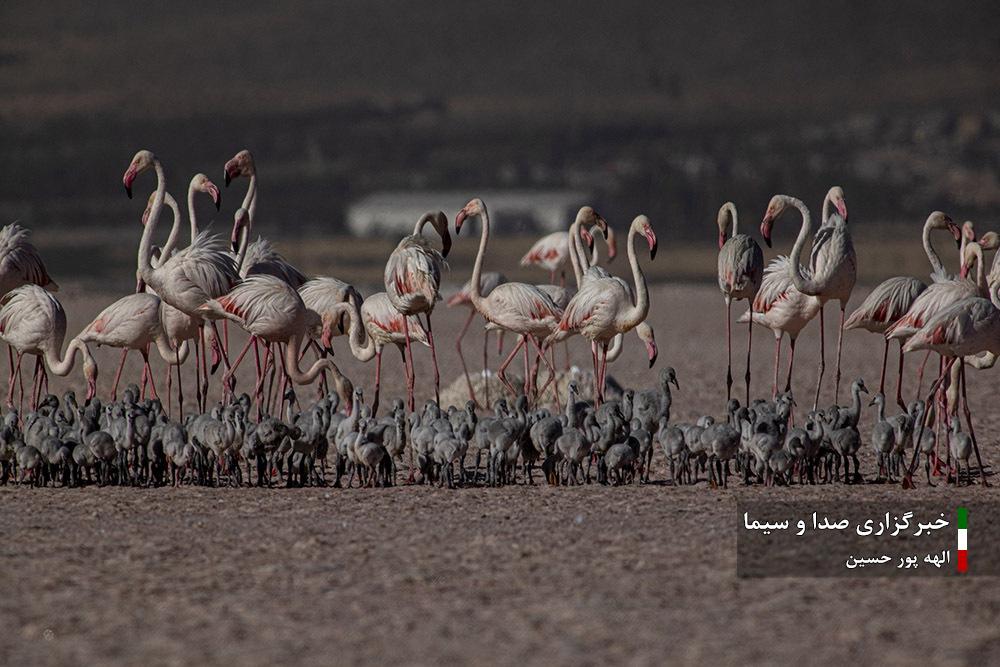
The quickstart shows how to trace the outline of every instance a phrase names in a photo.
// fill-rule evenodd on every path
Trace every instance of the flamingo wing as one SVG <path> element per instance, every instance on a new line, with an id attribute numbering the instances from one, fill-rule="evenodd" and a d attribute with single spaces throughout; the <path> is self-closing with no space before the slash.
<path id="1" fill-rule="evenodd" d="M 914 277 L 901 276 L 891 278 L 876 286 L 863 302 L 845 322 L 844 329 L 863 328 L 876 333 L 884 333 L 887 328 L 906 314 L 919 296 L 928 286 Z"/>
<path id="2" fill-rule="evenodd" d="M 568 256 L 569 249 L 568 232 L 560 231 L 546 235 L 537 241 L 520 260 L 520 266 L 540 266 L 549 270 L 553 270 L 564 264 Z"/>
<path id="3" fill-rule="evenodd" d="M 927 323 L 911 336 L 904 347 L 904 351 L 927 349 L 951 356 L 970 356 L 985 351 L 997 351 L 1000 347 L 1000 310 L 995 307 L 990 300 L 980 297 L 970 297 L 959 301 L 948 306 L 929 319 Z"/>
<path id="4" fill-rule="evenodd" d="M 33 244 L 29 241 L 30 231 L 15 222 L 4 226 L 0 231 L 0 288 L 6 291 L 24 283 L 34 284 L 56 292 L 59 286 L 49 276 L 39 253 Z"/>
<path id="5" fill-rule="evenodd" d="M 59 301 L 43 288 L 35 284 L 27 284 L 10 291 L 0 299 L 0 337 L 18 349 L 37 349 L 47 338 L 57 342 L 56 348 L 60 349 L 66 333 L 66 317 L 65 312 Z"/>
<path id="6" fill-rule="evenodd" d="M 284 280 L 297 289 L 307 282 L 307 278 L 281 255 L 267 239 L 259 238 L 248 246 L 243 266 L 240 272 L 241 277 L 258 274 L 267 274 Z"/>

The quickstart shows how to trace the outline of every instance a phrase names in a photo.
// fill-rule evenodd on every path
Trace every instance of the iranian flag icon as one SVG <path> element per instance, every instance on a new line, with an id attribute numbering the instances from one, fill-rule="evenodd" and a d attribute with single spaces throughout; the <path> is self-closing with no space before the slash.
<path id="1" fill-rule="evenodd" d="M 957 523 L 958 533 L 957 538 L 958 542 L 957 549 L 957 569 L 958 573 L 967 573 L 968 565 L 967 555 L 968 549 L 968 538 L 967 534 L 968 522 L 968 509 L 964 507 L 959 507 L 957 511 Z"/>

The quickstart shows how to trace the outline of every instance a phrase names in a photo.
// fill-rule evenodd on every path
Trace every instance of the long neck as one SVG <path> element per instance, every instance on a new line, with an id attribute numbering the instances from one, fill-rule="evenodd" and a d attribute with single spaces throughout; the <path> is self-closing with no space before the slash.
<path id="1" fill-rule="evenodd" d="M 165 203 L 171 209 L 173 216 L 173 223 L 167 240 L 161 251 L 159 263 L 161 265 L 167 261 L 175 249 L 179 237 L 181 221 L 181 215 L 178 204 L 168 192 L 165 196 Z"/>
<path id="2" fill-rule="evenodd" d="M 484 257 L 488 242 L 489 232 L 489 219 L 488 210 L 483 203 L 481 214 L 481 238 L 471 280 L 470 293 L 470 299 L 478 311 L 482 312 L 480 307 L 482 303 L 483 299 L 480 282 Z"/>
<path id="3" fill-rule="evenodd" d="M 351 303 L 342 304 L 349 319 L 349 327 L 348 338 L 352 354 L 360 361 L 367 362 L 375 356 L 376 346 L 374 339 L 368 335 L 359 312 Z M 337 308 L 334 312 L 339 313 L 341 309 Z"/>
<path id="4" fill-rule="evenodd" d="M 624 335 L 618 332 L 613 339 L 607 353 L 607 362 L 612 362 L 616 361 L 623 351 L 624 345 L 623 346 Z"/>
<path id="5" fill-rule="evenodd" d="M 931 238 L 931 232 L 933 228 L 933 221 L 927 220 L 923 228 L 922 235 L 922 240 L 924 249 L 932 268 L 932 273 L 939 274 L 945 274 L 945 269 L 939 256 L 932 245 Z"/>
<path id="6" fill-rule="evenodd" d="M 825 226 L 828 223 L 831 200 L 830 193 L 828 192 L 825 197 L 823 202 L 821 214 L 821 226 Z"/>
<path id="7" fill-rule="evenodd" d="M 985 278 L 985 274 L 984 259 L 982 250 L 977 243 L 974 251 L 976 256 L 976 283 L 978 290 L 981 295 L 986 295 L 988 292 L 988 287 Z"/>
<path id="8" fill-rule="evenodd" d="M 89 351 L 84 343 L 75 337 L 67 346 L 64 356 L 60 360 L 58 351 L 54 349 L 46 349 L 44 353 L 45 361 L 49 369 L 53 374 L 63 377 L 69 374 L 75 365 L 76 351 L 80 350 L 85 358 L 91 357 Z"/>
<path id="9" fill-rule="evenodd" d="M 140 273 L 144 279 L 151 271 L 151 250 L 153 233 L 163 207 L 165 194 L 165 178 L 163 169 L 158 159 L 154 159 L 154 167 L 157 178 L 157 185 L 155 197 L 140 242 L 138 253 L 138 265 Z"/>
<path id="10" fill-rule="evenodd" d="M 171 346 L 165 334 L 158 334 L 155 340 L 155 344 L 158 352 L 162 359 L 169 365 L 184 364 L 190 352 L 189 341 L 183 340 L 176 350 Z"/>
<path id="11" fill-rule="evenodd" d="M 252 223 L 252 215 L 249 223 L 242 226 L 239 232 L 239 241 L 236 262 L 237 271 L 242 273 L 243 267 L 247 254 Z"/>
<path id="12" fill-rule="evenodd" d="M 876 402 L 877 408 L 877 417 L 879 422 L 885 421 L 885 404 L 884 400 Z"/>
<path id="13" fill-rule="evenodd" d="M 290 337 L 286 345 L 285 358 L 285 367 L 288 375 L 295 384 L 304 385 L 312 383 L 323 370 L 330 370 L 339 375 L 337 368 L 330 359 L 324 358 L 319 359 L 307 370 L 303 372 L 299 367 L 299 353 L 304 340 L 302 334 L 297 333 Z"/>
<path id="14" fill-rule="evenodd" d="M 855 385 L 852 388 L 853 399 L 852 408 L 852 413 L 855 415 L 860 415 L 861 405 L 860 395 L 861 391 L 859 386 Z"/>
<path id="15" fill-rule="evenodd" d="M 246 209 L 252 222 L 255 218 L 256 201 L 257 177 L 255 167 L 249 178 L 249 185 L 242 204 L 242 208 Z"/>
<path id="16" fill-rule="evenodd" d="M 194 182 L 192 179 L 192 182 L 189 186 L 187 197 L 188 212 L 190 227 L 190 240 L 192 244 L 194 243 L 198 233 L 198 227 L 194 202 L 195 191 L 194 186 Z"/>
<path id="17" fill-rule="evenodd" d="M 584 255 L 579 233 L 580 220 L 578 218 L 569 228 L 568 248 L 570 255 L 570 260 L 578 288 L 582 285 L 584 269 L 581 265 L 581 259 Z"/>
<path id="18" fill-rule="evenodd" d="M 802 222 L 800 230 L 792 249 L 790 257 L 793 284 L 801 292 L 808 295 L 815 295 L 820 289 L 814 278 L 807 278 L 803 273 L 800 259 L 806 243 L 812 232 L 812 226 L 811 217 L 807 207 L 801 200 L 794 198 L 788 198 L 791 204 L 798 209 L 802 217 Z"/>
<path id="19" fill-rule="evenodd" d="M 599 260 L 599 249 L 595 239 L 592 249 L 588 268 L 591 266 L 596 266 Z"/>
<path id="20" fill-rule="evenodd" d="M 738 216 L 737 211 L 735 205 L 731 202 L 726 202 L 723 207 L 728 213 L 732 222 L 732 235 L 735 236 L 738 234 Z"/>
<path id="21" fill-rule="evenodd" d="M 627 250 L 630 264 L 632 270 L 635 287 L 636 303 L 627 310 L 622 322 L 627 328 L 633 328 L 645 319 L 648 313 L 649 305 L 649 299 L 646 281 L 638 261 L 634 242 L 637 232 L 637 227 L 633 226 L 630 230 L 628 237 L 628 246 Z"/>

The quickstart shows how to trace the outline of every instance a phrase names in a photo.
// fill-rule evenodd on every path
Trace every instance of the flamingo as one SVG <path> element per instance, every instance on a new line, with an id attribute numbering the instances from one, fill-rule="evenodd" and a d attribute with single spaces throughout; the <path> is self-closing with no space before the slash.
<path id="1" fill-rule="evenodd" d="M 563 231 L 558 231 L 549 234 L 538 240 L 520 260 L 520 266 L 538 266 L 550 272 L 550 282 L 554 284 L 556 273 L 560 273 L 562 277 L 560 283 L 565 284 L 565 271 L 570 262 L 570 233 Z M 608 262 L 613 261 L 617 254 L 617 247 L 613 231 L 607 229 L 606 236 L 608 247 Z M 595 246 L 591 264 L 597 264 L 597 250 Z"/>
<path id="2" fill-rule="evenodd" d="M 843 326 L 845 330 L 859 328 L 882 335 L 912 307 L 913 303 L 928 286 L 917 278 L 906 276 L 891 277 L 875 287 L 859 307 L 848 318 Z M 939 256 L 933 248 L 930 235 L 933 230 L 951 231 L 957 242 L 960 238 L 961 231 L 947 215 L 939 211 L 934 211 L 928 217 L 923 227 L 922 239 L 924 248 L 932 268 L 931 277 L 933 281 L 943 281 L 947 275 Z M 906 405 L 902 397 L 902 382 L 904 357 L 902 340 L 900 340 L 896 399 L 902 410 L 906 411 Z M 884 350 L 878 394 L 884 394 L 885 379 L 889 345 L 889 339 L 884 337 Z"/>
<path id="3" fill-rule="evenodd" d="M 144 399 L 147 379 L 150 385 L 153 398 L 157 396 L 148 354 L 149 345 L 153 344 L 166 364 L 184 363 L 188 354 L 187 341 L 183 342 L 177 353 L 171 348 L 160 320 L 160 298 L 154 294 L 138 292 L 123 297 L 102 310 L 96 318 L 81 331 L 77 337 L 81 342 L 139 351 L 144 361 L 141 384 Z M 119 365 L 112 388 L 112 400 L 116 400 L 117 390 L 123 366 Z"/>
<path id="4" fill-rule="evenodd" d="M 780 346 L 783 335 L 787 334 L 790 340 L 790 356 L 785 391 L 790 391 L 796 340 L 802 329 L 814 318 L 821 308 L 821 303 L 817 297 L 805 295 L 796 288 L 791 278 L 788 266 L 790 259 L 784 256 L 777 256 L 765 269 L 760 288 L 749 310 L 739 317 L 738 323 L 752 322 L 771 329 L 775 338 L 775 358 L 772 397 L 777 397 L 780 359 Z"/>
<path id="5" fill-rule="evenodd" d="M 825 220 L 813 239 L 813 244 L 808 271 L 800 263 L 805 244 L 812 231 L 812 222 L 808 209 L 801 200 L 785 195 L 776 195 L 771 199 L 762 221 L 761 233 L 767 244 L 771 248 L 771 230 L 774 222 L 791 206 L 798 209 L 802 217 L 802 224 L 789 258 L 788 268 L 795 287 L 804 294 L 818 297 L 823 305 L 830 300 L 839 300 L 841 314 L 838 338 L 835 380 L 835 399 L 839 400 L 840 368 L 844 324 L 847 304 L 856 282 L 857 260 L 847 222 L 847 208 L 842 189 L 834 185 L 827 194 L 823 207 L 825 216 L 831 202 L 835 207 L 838 214 L 832 214 Z M 825 330 L 822 306 L 819 311 L 820 325 L 820 344 L 819 374 L 814 401 L 814 410 L 818 405 L 819 395 L 825 370 Z"/>
<path id="6" fill-rule="evenodd" d="M 343 405 L 350 402 L 353 390 L 350 382 L 329 358 L 318 359 L 306 372 L 299 369 L 299 356 L 310 329 L 316 325 L 315 313 L 312 317 L 298 292 L 283 280 L 267 274 L 250 275 L 224 295 L 206 302 L 196 310 L 196 314 L 211 319 L 227 319 L 236 323 L 252 335 L 238 357 L 226 372 L 223 383 L 227 389 L 231 387 L 230 381 L 255 339 L 261 339 L 268 343 L 280 343 L 285 345 L 283 364 L 283 385 L 286 377 L 299 386 L 312 383 L 324 369 L 330 372 Z M 259 406 L 263 385 L 263 375 L 258 367 L 255 396 Z"/>
<path id="7" fill-rule="evenodd" d="M 442 211 L 424 213 L 416 223 L 412 234 L 403 238 L 390 255 L 384 270 L 385 291 L 392 305 L 404 316 L 424 314 L 426 321 L 426 332 L 434 366 L 435 398 L 439 400 L 440 376 L 431 324 L 431 315 L 436 301 L 441 298 L 439 293 L 441 276 L 451 244 L 447 218 Z M 408 368 L 408 399 L 410 411 L 414 410 L 414 370 L 411 346 L 407 341 L 406 352 Z M 442 241 L 442 251 L 436 250 L 422 234 L 423 227 L 430 222 Z M 410 337 L 408 319 L 403 318 L 404 335 L 408 342 Z"/>
<path id="8" fill-rule="evenodd" d="M 476 398 L 462 350 L 462 341 L 468 330 L 474 318 L 478 313 L 471 301 L 471 278 L 455 293 L 446 302 L 447 307 L 464 306 L 470 310 L 456 341 L 456 347 L 462 366 L 471 400 L 480 405 Z M 500 272 L 484 272 L 481 277 L 481 292 L 483 296 L 488 296 L 496 286 L 507 281 L 506 277 Z M 488 374 L 487 351 L 489 335 L 486 331 L 483 338 L 483 368 L 482 374 L 485 379 Z M 483 405 L 489 405 L 489 383 L 485 381 L 484 386 L 485 396 Z M 499 334 L 498 347 L 502 348 L 502 329 Z"/>
<path id="9" fill-rule="evenodd" d="M 34 284 L 53 292 L 58 291 L 58 286 L 49 275 L 38 250 L 29 240 L 31 231 L 15 222 L 0 228 L 0 296 L 23 284 Z M 9 374 L 14 375 L 14 362 L 12 349 L 8 348 Z"/>
<path id="10" fill-rule="evenodd" d="M 543 387 L 542 392 L 556 375 L 554 367 L 545 356 L 539 340 L 550 335 L 558 325 L 562 312 L 549 296 L 535 286 L 518 282 L 506 282 L 498 285 L 487 295 L 483 294 L 481 278 L 484 259 L 489 237 L 489 215 L 485 203 L 479 198 L 474 198 L 455 217 L 455 230 L 458 235 L 465 220 L 478 215 L 481 219 L 481 236 L 471 279 L 470 299 L 477 312 L 487 321 L 487 329 L 508 331 L 519 336 L 520 340 L 498 369 L 498 378 L 512 395 L 517 395 L 506 376 L 505 371 L 520 349 L 525 347 L 525 380 L 524 395 L 531 395 L 531 375 L 528 368 L 528 346 L 532 344 L 550 371 L 550 378 Z"/>
<path id="11" fill-rule="evenodd" d="M 576 331 L 600 347 L 593 356 L 595 373 L 595 402 L 598 406 L 604 400 L 604 384 L 609 344 L 615 335 L 627 332 L 645 320 L 649 309 L 649 300 L 646 282 L 637 258 L 634 243 L 636 235 L 641 234 L 647 239 L 651 260 L 655 259 L 658 241 L 647 216 L 639 215 L 633 220 L 628 234 L 627 251 L 635 285 L 634 298 L 632 289 L 623 279 L 615 277 L 592 277 L 585 280 L 563 314 L 556 331 L 546 340 L 547 344 L 565 339 Z M 599 352 L 603 352 L 603 360 L 599 360 Z"/>
<path id="12" fill-rule="evenodd" d="M 307 278 L 278 252 L 269 241 L 258 236 L 257 240 L 248 244 L 251 224 L 256 220 L 256 205 L 257 177 L 254 159 L 250 151 L 245 149 L 240 151 L 224 165 L 225 184 L 228 188 L 233 178 L 246 177 L 250 180 L 241 208 L 246 209 L 249 215 L 241 245 L 239 268 L 241 277 L 262 273 L 273 275 L 284 280 L 297 289 L 307 282 Z M 234 241 L 237 232 L 234 228 Z"/>
<path id="13" fill-rule="evenodd" d="M 195 311 L 207 301 L 225 294 L 240 280 L 234 258 L 228 254 L 218 238 L 199 231 L 190 246 L 171 255 L 157 267 L 151 265 L 151 240 L 161 212 L 165 195 L 165 177 L 161 163 L 151 151 L 139 150 L 122 177 L 126 192 L 131 199 L 132 185 L 137 176 L 150 169 L 155 171 L 157 179 L 156 195 L 150 210 L 139 245 L 137 277 L 138 287 L 148 284 L 163 301 L 191 316 L 196 316 Z M 214 321 L 203 322 L 202 332 L 210 326 L 214 353 L 219 344 L 219 336 Z M 208 370 L 206 366 L 204 336 L 203 332 L 201 337 L 203 376 L 207 385 Z M 214 192 L 208 189 L 218 208 L 220 204 L 217 187 Z M 222 359 L 229 368 L 226 352 L 222 348 Z"/>
<path id="14" fill-rule="evenodd" d="M 70 341 L 63 357 L 61 352 L 66 330 L 66 315 L 61 303 L 45 289 L 35 284 L 30 283 L 18 287 L 5 294 L 0 302 L 0 337 L 11 347 L 17 350 L 17 373 L 12 373 L 9 380 L 7 406 L 12 409 L 15 378 L 20 378 L 21 359 L 25 353 L 37 356 L 30 407 L 33 411 L 37 405 L 42 385 L 47 383 L 45 376 L 45 367 L 58 376 L 67 376 L 74 367 L 77 351 L 81 352 L 87 387 L 86 400 L 90 400 L 96 393 L 97 368 L 86 344 L 77 337 Z M 23 385 L 20 396 L 23 401 Z"/>
<path id="15" fill-rule="evenodd" d="M 339 322 L 346 318 L 349 346 L 353 356 L 360 361 L 365 362 L 375 359 L 375 386 L 372 407 L 372 416 L 377 415 L 379 403 L 381 372 L 381 359 L 384 346 L 395 345 L 399 350 L 405 367 L 405 353 L 406 337 L 404 333 L 403 316 L 394 307 L 385 292 L 378 292 L 363 300 L 359 308 L 354 302 L 343 302 L 332 304 L 329 311 L 332 319 Z M 411 315 L 409 325 L 412 340 L 425 345 L 429 344 L 426 334 L 420 326 L 417 317 Z"/>
<path id="16" fill-rule="evenodd" d="M 726 202 L 720 209 L 717 216 L 717 223 L 719 231 L 718 283 L 723 294 L 727 310 L 727 402 L 731 397 L 732 375 L 731 304 L 733 300 L 746 299 L 752 310 L 754 300 L 759 290 L 763 276 L 764 264 L 763 252 L 757 242 L 745 234 L 737 233 L 738 223 L 737 209 L 732 202 Z M 750 404 L 750 367 L 752 332 L 752 320 L 748 318 L 747 366 L 745 375 L 746 391 L 746 405 Z M 733 236 L 727 238 L 731 224 Z"/>
<path id="17" fill-rule="evenodd" d="M 928 405 L 957 360 L 985 352 L 995 356 L 1000 353 L 1000 284 L 995 284 L 989 288 L 989 299 L 979 296 L 969 297 L 953 303 L 930 318 L 927 323 L 911 336 L 904 346 L 906 352 L 924 349 L 936 352 L 950 359 L 933 385 L 927 400 Z M 987 485 L 983 464 L 974 431 L 967 396 L 964 365 L 960 363 L 959 376 L 961 384 L 963 410 L 977 459 L 983 484 Z M 906 483 L 911 484 L 915 456 L 908 467 Z M 922 436 L 926 419 L 921 424 L 917 442 Z"/>
<path id="18" fill-rule="evenodd" d="M 337 315 L 333 308 L 338 303 L 349 303 L 359 310 L 363 300 L 359 291 L 352 285 L 333 277 L 318 276 L 309 280 L 300 287 L 298 291 L 307 309 L 318 318 L 319 328 L 314 327 L 310 332 L 311 344 L 318 349 L 320 356 L 325 356 L 328 350 L 332 350 L 332 337 L 346 335 L 348 329 L 342 316 Z M 326 378 L 324 372 L 321 376 L 321 391 L 326 391 Z"/>

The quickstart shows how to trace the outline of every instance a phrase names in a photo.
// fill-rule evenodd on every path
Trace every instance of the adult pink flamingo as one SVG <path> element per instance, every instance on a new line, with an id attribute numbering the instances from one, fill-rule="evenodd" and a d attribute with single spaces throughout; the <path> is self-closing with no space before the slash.
<path id="1" fill-rule="evenodd" d="M 0 301 L 0 337 L 17 351 L 17 372 L 11 374 L 8 385 L 7 407 L 13 407 L 14 380 L 20 378 L 21 360 L 24 354 L 36 355 L 36 362 L 30 406 L 32 410 L 36 408 L 43 384 L 47 387 L 45 367 L 58 376 L 67 376 L 74 367 L 77 351 L 81 352 L 87 387 L 86 400 L 90 400 L 96 393 L 97 367 L 86 345 L 78 337 L 70 341 L 63 356 L 61 351 L 66 331 L 66 314 L 60 302 L 46 290 L 34 284 L 25 284 L 6 293 Z M 25 394 L 21 385 L 21 401 Z"/>
<path id="2" fill-rule="evenodd" d="M 0 296 L 23 284 L 34 284 L 53 292 L 58 291 L 58 285 L 50 277 L 39 252 L 29 239 L 31 231 L 16 223 L 11 223 L 0 228 Z M 9 371 L 12 378 L 15 371 L 12 349 L 8 348 Z"/>
<path id="3" fill-rule="evenodd" d="M 520 266 L 538 266 L 550 272 L 550 282 L 554 284 L 557 272 L 561 274 L 560 284 L 565 284 L 565 272 L 570 263 L 570 233 L 565 231 L 558 231 L 549 234 L 538 240 L 520 260 Z M 608 248 L 608 262 L 613 261 L 617 254 L 616 241 L 612 230 L 606 228 L 606 237 Z M 593 247 L 591 264 L 597 264 L 597 248 Z"/>
<path id="4" fill-rule="evenodd" d="M 884 337 L 885 332 L 910 309 L 917 298 L 928 286 L 923 282 L 911 276 L 899 276 L 888 279 L 875 287 L 862 303 L 845 322 L 844 330 L 859 328 L 882 335 L 884 339 L 884 351 L 880 379 L 879 393 L 884 394 L 885 379 L 889 345 L 889 339 Z M 922 235 L 923 245 L 932 268 L 931 280 L 940 281 L 945 279 L 946 271 L 931 243 L 931 232 L 935 230 L 950 231 L 958 242 L 961 231 L 947 215 L 939 211 L 933 211 L 924 223 Z M 900 340 L 896 399 L 899 406 L 905 411 L 906 405 L 902 397 L 902 384 L 904 360 L 903 345 L 904 341 Z"/>
<path id="5" fill-rule="evenodd" d="M 531 376 L 528 359 L 528 346 L 532 344 L 549 369 L 550 377 L 543 389 L 555 378 L 555 369 L 546 357 L 538 341 L 550 335 L 558 325 L 562 312 L 552 301 L 550 297 L 535 286 L 517 282 L 506 282 L 498 285 L 487 295 L 483 294 L 481 281 L 484 258 L 488 243 L 490 228 L 488 209 L 480 198 L 474 198 L 455 216 L 455 234 L 459 234 L 464 221 L 470 217 L 480 216 L 481 222 L 481 237 L 471 279 L 470 301 L 486 321 L 489 329 L 506 330 L 519 336 L 520 340 L 498 369 L 498 378 L 513 396 L 517 394 L 506 377 L 505 371 L 518 352 L 524 347 L 525 367 L 524 395 L 531 396 Z"/>
<path id="6" fill-rule="evenodd" d="M 812 232 L 812 221 L 808 209 L 801 200 L 785 195 L 775 195 L 770 201 L 761 225 L 761 233 L 769 247 L 771 246 L 771 231 L 773 224 L 790 206 L 798 209 L 802 217 L 802 224 L 789 258 L 788 268 L 795 287 L 805 295 L 818 297 L 823 305 L 830 300 L 838 300 L 841 312 L 835 378 L 835 400 L 839 398 L 840 368 L 843 335 L 846 307 L 856 282 L 856 256 L 847 222 L 847 207 L 843 192 L 837 185 L 827 193 L 824 203 L 824 211 L 828 209 L 828 201 L 837 208 L 837 214 L 830 215 L 812 239 L 813 247 L 808 270 L 800 264 L 804 247 Z M 814 410 L 818 405 L 819 395 L 825 370 L 825 330 L 822 306 L 819 313 L 820 321 L 820 347 L 819 374 L 814 401 Z"/>
<path id="7" fill-rule="evenodd" d="M 938 378 L 933 384 L 927 399 L 928 406 L 956 362 L 965 357 L 987 352 L 994 356 L 1000 353 L 1000 282 L 989 287 L 989 299 L 978 296 L 966 298 L 952 304 L 931 317 L 926 324 L 911 336 L 904 346 L 906 352 L 924 349 L 936 352 L 949 359 Z M 959 378 L 965 417 L 980 470 L 982 482 L 986 485 L 985 470 L 978 446 L 968 404 L 964 365 L 959 361 Z M 915 455 L 909 465 L 904 483 L 912 486 L 912 476 L 915 460 Z M 918 437 L 922 436 L 926 418 L 921 424 Z"/>
<path id="8" fill-rule="evenodd" d="M 359 310 L 363 300 L 359 291 L 352 285 L 333 277 L 319 276 L 309 280 L 300 287 L 298 291 L 307 309 L 317 317 L 318 327 L 314 326 L 310 330 L 311 344 L 316 347 L 320 356 L 325 356 L 328 350 L 332 352 L 332 338 L 346 334 L 348 329 L 345 319 L 333 307 L 341 303 L 349 303 Z M 327 392 L 325 372 L 321 372 L 320 392 Z"/>
<path id="9" fill-rule="evenodd" d="M 233 179 L 246 176 L 250 182 L 241 207 L 247 210 L 249 216 L 245 228 L 245 233 L 241 240 L 239 268 L 241 277 L 261 273 L 273 275 L 284 280 L 297 289 L 307 282 L 307 277 L 281 255 L 270 242 L 258 236 L 256 241 L 248 243 L 251 225 L 256 221 L 257 172 L 253 156 L 249 150 L 243 149 L 224 164 L 225 184 L 228 187 Z M 234 228 L 234 243 L 238 232 Z M 237 252 L 235 244 L 233 250 Z"/>
<path id="10" fill-rule="evenodd" d="M 404 316 L 424 314 L 426 321 L 426 332 L 434 366 L 435 398 L 439 400 L 440 376 L 431 323 L 431 315 L 436 301 L 441 298 L 439 292 L 442 272 L 451 247 L 451 241 L 447 218 L 442 211 L 424 213 L 416 223 L 412 234 L 403 238 L 390 255 L 384 270 L 385 291 L 392 305 Z M 406 349 L 407 363 L 409 367 L 408 402 L 410 411 L 414 410 L 414 369 L 411 346 L 407 342 Z M 423 227 L 429 222 L 442 240 L 442 249 L 439 253 L 422 234 Z M 410 337 L 408 319 L 403 318 L 404 334 L 408 341 Z"/>
<path id="11" fill-rule="evenodd" d="M 546 339 L 547 344 L 563 340 L 574 333 L 579 333 L 598 345 L 598 349 L 593 356 L 595 375 L 595 402 L 599 405 L 604 399 L 604 386 L 609 344 L 616 335 L 629 331 L 645 320 L 649 309 L 649 297 L 645 278 L 637 259 L 634 242 L 637 235 L 642 234 L 647 240 L 651 260 L 656 258 L 657 240 L 648 217 L 639 214 L 633 221 L 628 234 L 627 251 L 635 287 L 634 296 L 631 288 L 623 279 L 615 277 L 595 277 L 584 280 L 578 292 L 564 312 L 555 332 Z"/>
<path id="12" fill-rule="evenodd" d="M 738 214 L 734 203 L 726 202 L 720 209 L 717 216 L 717 224 L 719 232 L 718 283 L 726 304 L 727 314 L 727 401 L 731 398 L 732 370 L 731 303 L 736 300 L 746 299 L 751 308 L 761 285 L 764 269 L 763 253 L 758 243 L 747 235 L 738 232 Z M 746 405 L 750 404 L 750 387 L 751 377 L 750 368 L 752 333 L 752 322 L 748 319 L 747 363 L 745 376 L 746 390 Z M 733 232 L 732 236 L 728 237 L 730 226 Z"/>
<path id="13" fill-rule="evenodd" d="M 160 298 L 153 294 L 139 292 L 121 298 L 104 309 L 77 337 L 81 342 L 139 351 L 144 362 L 141 382 L 143 399 L 148 380 L 154 399 L 157 394 L 148 355 L 149 346 L 154 344 L 162 359 L 168 364 L 182 363 L 186 360 L 188 353 L 187 341 L 182 343 L 177 353 L 172 349 L 163 329 L 160 319 Z M 112 400 L 115 400 L 122 370 L 119 365 L 112 388 Z"/>
<path id="14" fill-rule="evenodd" d="M 252 335 L 238 357 L 226 372 L 223 385 L 229 389 L 231 379 L 256 337 L 268 343 L 280 343 L 285 345 L 282 391 L 285 377 L 300 385 L 311 384 L 324 369 L 332 374 L 335 386 L 343 404 L 350 403 L 353 390 L 350 382 L 329 358 L 318 359 L 306 372 L 299 369 L 299 355 L 308 338 L 309 328 L 315 324 L 315 316 L 310 314 L 298 292 L 285 281 L 270 275 L 261 274 L 249 276 L 225 295 L 209 300 L 197 309 L 195 313 L 212 319 L 224 318 L 236 323 Z M 258 367 L 255 395 L 258 406 L 263 388 L 263 374 Z"/>
<path id="15" fill-rule="evenodd" d="M 152 237 L 159 219 L 165 196 L 165 177 L 161 163 L 151 151 L 139 150 L 122 177 L 126 192 L 131 198 L 132 184 L 137 176 L 150 169 L 155 171 L 157 179 L 156 194 L 139 244 L 137 277 L 139 288 L 148 283 L 160 298 L 188 315 L 197 316 L 196 310 L 207 301 L 227 293 L 240 280 L 234 260 L 217 237 L 199 231 L 190 246 L 174 253 L 154 268 L 151 263 Z M 213 351 L 218 347 L 228 370 L 229 365 L 226 352 L 218 342 L 219 336 L 213 320 L 202 325 L 202 332 L 210 325 L 213 338 Z M 201 333 L 203 376 L 207 380 L 204 337 Z M 206 189 L 219 207 L 218 189 L 213 186 Z"/>
<path id="16" fill-rule="evenodd" d="M 354 302 L 344 302 L 333 304 L 330 310 L 331 316 L 338 321 L 346 321 L 349 346 L 353 356 L 360 361 L 365 362 L 375 359 L 375 386 L 372 407 L 372 415 L 377 416 L 380 391 L 382 350 L 387 345 L 394 345 L 399 349 L 405 368 L 406 364 L 405 354 L 406 336 L 404 332 L 403 315 L 396 310 L 385 292 L 379 292 L 364 299 L 359 308 Z M 412 340 L 425 345 L 429 344 L 425 332 L 420 326 L 416 316 L 405 316 L 411 319 L 408 326 Z"/>
<path id="17" fill-rule="evenodd" d="M 475 395 L 462 350 L 462 341 L 475 317 L 478 313 L 472 303 L 470 294 L 472 283 L 470 279 L 455 293 L 446 301 L 447 307 L 464 306 L 468 308 L 469 313 L 456 340 L 456 349 L 462 365 L 470 397 L 478 406 L 489 406 L 489 381 L 484 382 L 485 400 L 481 405 Z M 506 277 L 500 272 L 482 272 L 480 288 L 482 296 L 488 296 L 497 285 L 507 281 Z M 485 381 L 488 375 L 488 348 L 489 332 L 484 330 L 483 343 L 483 366 L 482 375 Z M 502 347 L 502 329 L 498 333 L 498 355 Z"/>
<path id="18" fill-rule="evenodd" d="M 765 270 L 760 288 L 750 308 L 738 319 L 738 323 L 752 322 L 771 329 L 775 338 L 775 355 L 772 397 L 777 397 L 780 360 L 780 346 L 783 335 L 787 334 L 790 341 L 790 356 L 785 391 L 790 391 L 794 359 L 795 343 L 800 332 L 816 315 L 821 309 L 821 303 L 817 297 L 805 295 L 796 288 L 791 278 L 788 266 L 791 260 L 783 255 L 772 260 Z"/>

